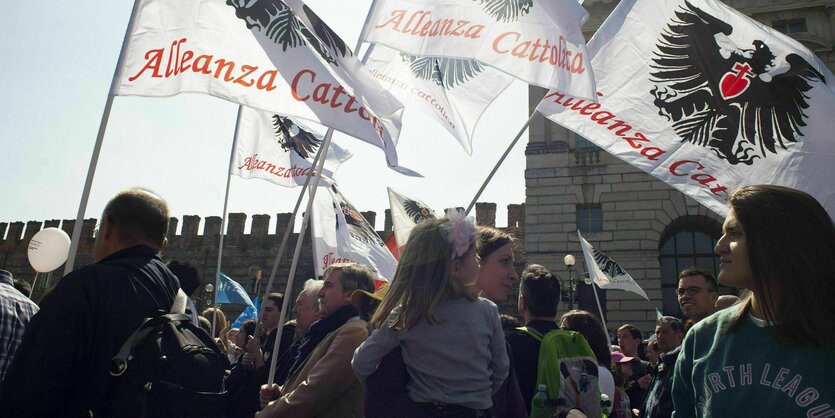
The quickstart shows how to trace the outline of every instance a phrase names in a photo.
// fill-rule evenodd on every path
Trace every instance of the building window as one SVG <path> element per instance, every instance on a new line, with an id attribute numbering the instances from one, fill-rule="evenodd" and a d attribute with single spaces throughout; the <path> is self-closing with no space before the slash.
<path id="1" fill-rule="evenodd" d="M 600 204 L 594 204 L 590 205 L 577 205 L 576 209 L 577 223 L 577 228 L 582 232 L 599 232 L 603 230 L 602 207 Z"/>
<path id="2" fill-rule="evenodd" d="M 772 27 L 776 30 L 785 34 L 790 34 L 803 33 L 807 32 L 806 22 L 805 18 L 799 18 L 797 19 L 793 19 L 772 21 Z"/>
<path id="3" fill-rule="evenodd" d="M 597 148 L 597 146 L 593 143 L 584 137 L 578 134 L 575 134 L 575 140 L 576 148 L 580 149 L 585 148 Z"/>
<path id="4" fill-rule="evenodd" d="M 713 249 L 720 235 L 721 227 L 715 220 L 703 217 L 685 217 L 673 222 L 662 235 L 659 251 L 663 310 L 664 315 L 683 317 L 677 301 L 676 290 L 678 286 L 678 274 L 686 268 L 695 266 L 717 273 L 719 265 L 719 257 L 715 255 Z"/>
<path id="5" fill-rule="evenodd" d="M 575 147 L 574 152 L 575 160 L 575 164 L 580 166 L 591 165 L 595 165 L 600 163 L 600 148 L 589 140 L 580 135 L 575 134 Z"/>

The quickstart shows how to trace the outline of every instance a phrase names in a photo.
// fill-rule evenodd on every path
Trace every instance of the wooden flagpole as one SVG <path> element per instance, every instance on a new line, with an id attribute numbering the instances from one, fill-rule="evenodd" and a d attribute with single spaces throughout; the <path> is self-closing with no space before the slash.
<path id="1" fill-rule="evenodd" d="M 138 12 L 140 0 L 136 0 L 131 15 L 125 35 L 112 82 L 110 90 L 107 97 L 87 174 L 71 238 L 71 243 L 66 264 L 65 263 L 64 276 L 73 270 L 83 224 L 83 220 L 86 210 L 94 176 L 102 144 L 112 107 L 113 99 L 113 92 L 120 78 L 122 72 L 125 56 L 125 46 L 132 32 Z"/>
<path id="2" fill-rule="evenodd" d="M 228 203 L 232 171 L 238 138 L 243 105 L 239 105 L 231 149 L 230 154 L 225 193 L 222 216 L 216 269 L 213 300 L 213 309 L 217 309 L 218 296 L 221 270 L 221 265 L 225 233 L 225 224 L 227 217 Z M 214 339 L 217 319 L 217 310 L 213 314 L 211 330 L 211 335 Z"/>
<path id="3" fill-rule="evenodd" d="M 285 321 L 287 311 L 292 290 L 299 257 L 309 220 L 314 199 L 321 179 L 321 175 L 326 158 L 321 158 L 316 167 L 316 173 L 313 184 L 310 188 L 306 210 L 304 213 L 301 228 L 299 232 L 285 290 L 276 336 L 270 361 L 270 367 L 267 383 L 270 384 L 274 382 L 278 353 L 282 337 L 281 329 Z M 321 149 L 322 154 L 326 155 L 328 149 L 334 132 L 333 128 L 329 128 L 325 136 Z"/>
<path id="4" fill-rule="evenodd" d="M 305 181 L 302 187 L 290 218 L 287 223 L 283 237 L 278 251 L 275 256 L 270 276 L 261 299 L 261 305 L 259 308 L 258 319 L 263 311 L 263 305 L 272 288 L 279 265 L 285 254 L 289 237 L 294 228 L 296 217 L 305 193 L 311 180 L 311 176 L 306 176 Z M 320 159 L 324 160 L 323 156 L 323 147 L 320 147 L 315 156 L 311 166 L 315 168 L 317 166 Z M 256 320 L 256 325 L 255 336 L 259 335 L 261 325 L 260 321 Z"/>

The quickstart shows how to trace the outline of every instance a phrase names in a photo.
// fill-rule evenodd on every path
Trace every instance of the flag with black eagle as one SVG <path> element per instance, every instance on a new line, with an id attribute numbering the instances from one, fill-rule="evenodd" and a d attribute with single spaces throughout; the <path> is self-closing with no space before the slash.
<path id="1" fill-rule="evenodd" d="M 734 188 L 748 184 L 777 184 L 806 191 L 817 198 L 831 214 L 835 214 L 835 191 L 828 182 L 835 174 L 835 78 L 817 56 L 799 42 L 764 25 L 716 0 L 639 1 L 622 0 L 589 43 L 600 102 L 591 105 L 553 89 L 537 108 L 550 119 L 565 126 L 619 158 L 647 172 L 687 194 L 718 214 L 727 212 L 726 197 Z"/>
<path id="2" fill-rule="evenodd" d="M 317 275 L 322 275 L 329 265 L 342 262 L 355 262 L 365 265 L 376 272 L 379 280 L 392 281 L 397 267 L 397 262 L 371 224 L 364 217 L 347 199 L 341 192 L 336 184 L 329 187 L 320 189 L 314 199 L 311 227 L 314 255 L 314 264 Z"/>

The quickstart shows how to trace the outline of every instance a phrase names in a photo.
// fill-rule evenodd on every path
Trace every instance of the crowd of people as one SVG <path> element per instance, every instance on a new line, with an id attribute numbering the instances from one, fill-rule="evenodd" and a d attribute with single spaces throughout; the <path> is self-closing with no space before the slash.
<path id="1" fill-rule="evenodd" d="M 217 417 L 510 417 L 557 416 L 660 417 L 835 416 L 835 383 L 827 367 L 835 362 L 835 278 L 835 225 L 817 200 L 799 191 L 776 186 L 747 186 L 734 191 L 716 250 L 721 262 L 718 277 L 708 270 L 688 267 L 679 273 L 677 295 L 683 318 L 660 316 L 648 336 L 633 324 L 621 324 L 611 336 L 594 313 L 573 309 L 559 316 L 562 293 L 559 280 L 546 266 L 531 263 L 519 275 L 514 264 L 514 237 L 500 230 L 478 226 L 457 211 L 417 224 L 410 235 L 391 285 L 375 286 L 376 274 L 358 263 L 333 264 L 320 280 L 308 279 L 294 301 L 293 320 L 279 324 L 285 296 L 274 292 L 264 300 L 260 315 L 232 330 L 222 310 L 210 307 L 200 314 L 188 298 L 183 313 L 215 343 L 209 348 L 229 361 L 222 383 L 225 408 L 215 411 Z M 109 364 L 142 321 L 172 311 L 181 297 L 195 291 L 200 282 L 195 267 L 182 261 L 162 262 L 169 217 L 166 201 L 145 189 L 131 189 L 118 194 L 106 205 L 95 240 L 92 264 L 69 273 L 37 307 L 7 272 L 0 270 L 0 415 L 13 417 L 108 417 L 118 383 Z M 500 317 L 497 305 L 507 304 L 518 291 L 518 318 Z M 719 294 L 719 283 L 742 290 L 741 298 Z M 558 359 L 561 349 L 575 354 Z"/>

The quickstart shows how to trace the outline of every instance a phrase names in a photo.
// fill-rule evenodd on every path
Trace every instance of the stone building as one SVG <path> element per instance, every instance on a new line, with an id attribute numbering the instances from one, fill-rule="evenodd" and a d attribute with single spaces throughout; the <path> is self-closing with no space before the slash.
<path id="1" fill-rule="evenodd" d="M 610 155 L 576 134 L 540 116 L 531 124 L 526 156 L 526 254 L 528 262 L 543 263 L 567 279 L 568 273 L 563 262 L 564 255 L 570 253 L 578 256 L 577 269 L 584 270 L 579 243 L 575 231 L 579 228 L 590 243 L 620 264 L 637 281 L 650 297 L 649 302 L 631 293 L 617 290 L 599 292 L 610 331 L 627 322 L 636 324 L 647 333 L 653 331 L 657 308 L 665 314 L 680 315 L 675 295 L 677 271 L 695 264 L 718 272 L 718 261 L 712 249 L 720 234 L 722 220 L 715 214 L 668 185 Z M 833 42 L 835 38 L 835 1 L 745 0 L 725 0 L 727 4 L 764 24 L 789 34 L 816 53 L 832 69 L 835 65 Z M 584 29 L 587 40 L 603 22 L 618 2 L 613 0 L 586 0 L 584 4 L 591 16 Z M 580 280 L 578 287 L 579 306 L 592 312 L 598 312 L 591 289 Z M 532 111 L 546 93 L 542 88 L 530 88 L 529 107 Z M 730 293 L 732 289 L 722 288 L 721 292 Z"/>
<path id="2" fill-rule="evenodd" d="M 264 293 L 290 214 L 277 214 L 276 229 L 269 231 L 270 215 L 252 215 L 248 234 L 245 230 L 247 214 L 233 213 L 228 215 L 221 267 L 223 272 L 240 283 L 252 295 Z M 212 283 L 217 264 L 221 218 L 216 216 L 206 217 L 203 221 L 203 230 L 200 234 L 201 216 L 183 216 L 181 229 L 177 218 L 170 219 L 168 246 L 161 252 L 165 260 L 175 259 L 192 263 L 198 269 L 204 285 L 192 295 L 201 309 L 213 295 L 205 292 L 205 284 Z M 11 271 L 15 278 L 24 280 L 33 285 L 32 299 L 38 302 L 48 290 L 55 286 L 63 274 L 63 266 L 50 273 L 36 274 L 28 262 L 27 251 L 30 239 L 43 228 L 59 227 L 71 236 L 75 220 L 51 220 L 44 222 L 39 221 L 0 223 L 0 269 Z M 521 271 L 525 264 L 523 235 L 524 237 L 525 205 L 513 204 L 507 207 L 508 227 L 503 229 L 521 239 L 515 253 L 517 268 Z M 309 234 L 304 240 L 294 280 L 294 295 L 300 291 L 304 281 L 314 276 L 313 255 Z M 97 219 L 86 219 L 83 225 L 75 267 L 79 268 L 92 263 L 93 235 Z M 298 235 L 295 231 L 290 237 L 285 255 L 277 270 L 273 291 L 284 292 Z M 476 220 L 479 225 L 496 226 L 496 203 L 477 203 L 476 208 Z M 392 233 L 391 214 L 386 210 L 384 231 L 377 231 L 384 240 Z M 238 306 L 224 306 L 227 315 L 235 315 L 244 307 Z M 362 212 L 363 216 L 374 226 L 376 218 L 376 212 Z M 515 301 L 501 309 L 509 313 L 515 313 Z"/>

